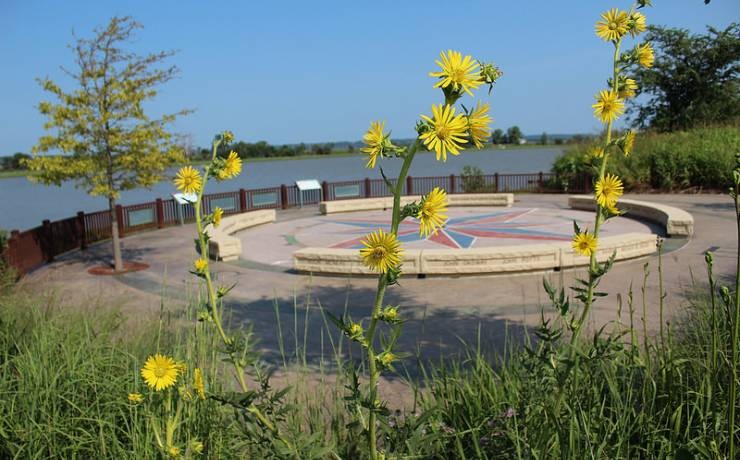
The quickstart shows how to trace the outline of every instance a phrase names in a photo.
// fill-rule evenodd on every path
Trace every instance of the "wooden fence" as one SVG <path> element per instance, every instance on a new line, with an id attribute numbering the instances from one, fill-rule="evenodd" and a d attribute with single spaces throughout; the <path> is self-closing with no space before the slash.
<path id="1" fill-rule="evenodd" d="M 14 268 L 20 276 L 46 263 L 52 262 L 56 256 L 72 250 L 85 249 L 87 245 L 111 238 L 111 216 L 108 210 L 89 213 L 78 212 L 76 216 L 52 222 L 44 220 L 40 226 L 23 231 L 13 230 L 1 255 L 6 264 Z M 558 183 L 554 174 L 541 172 L 533 174 L 499 174 L 471 176 L 456 176 L 408 177 L 402 189 L 405 195 L 420 195 L 428 193 L 435 187 L 444 188 L 448 193 L 505 192 L 534 193 L 558 193 L 564 191 L 562 184 Z M 226 215 L 241 213 L 258 209 L 285 209 L 297 206 L 301 202 L 297 185 L 282 185 L 275 187 L 224 192 L 204 195 L 201 206 L 204 213 L 209 213 L 217 207 L 221 207 Z M 125 206 L 119 205 L 115 208 L 120 236 L 177 225 L 180 221 L 191 222 L 195 219 L 194 207 L 190 205 L 181 206 L 173 199 L 157 199 L 151 202 Z M 366 179 L 335 182 L 322 182 L 322 191 L 305 192 L 302 204 L 317 204 L 322 198 L 326 201 L 348 199 L 390 196 L 391 191 L 383 179 Z M 567 192 L 590 192 L 591 177 L 583 175 L 570 181 Z"/>

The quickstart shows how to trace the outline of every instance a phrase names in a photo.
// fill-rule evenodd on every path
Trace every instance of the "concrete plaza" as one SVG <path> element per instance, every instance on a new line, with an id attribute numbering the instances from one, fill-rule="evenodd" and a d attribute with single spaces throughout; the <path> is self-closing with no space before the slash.
<path id="1" fill-rule="evenodd" d="M 483 346 L 500 349 L 506 336 L 520 338 L 526 327 L 539 323 L 541 310 L 552 313 L 541 282 L 544 275 L 555 285 L 570 286 L 576 276 L 584 275 L 583 268 L 558 272 L 449 277 L 402 278 L 400 284 L 389 289 L 385 303 L 400 306 L 401 313 L 408 321 L 398 347 L 399 351 L 418 352 L 429 360 L 463 351 L 462 341 L 473 344 L 480 338 Z M 321 315 L 321 307 L 340 316 L 345 310 L 355 320 L 368 318 L 377 280 L 369 277 L 313 276 L 286 271 L 285 267 L 250 261 L 248 257 L 232 263 L 212 262 L 212 266 L 223 285 L 236 285 L 227 299 L 232 328 L 251 323 L 266 361 L 277 363 L 283 361 L 277 339 L 281 331 L 288 355 L 305 344 L 309 364 L 331 356 L 330 336 L 336 339 L 334 328 Z M 197 279 L 188 272 L 195 257 L 194 225 L 186 225 L 126 237 L 123 241 L 125 258 L 150 264 L 149 270 L 115 276 L 94 276 L 87 273 L 88 267 L 109 261 L 109 244 L 100 244 L 81 252 L 70 253 L 30 274 L 23 282 L 53 288 L 70 305 L 80 302 L 113 305 L 136 315 L 157 315 L 162 304 L 168 310 L 181 311 L 185 302 L 195 297 Z M 737 231 L 733 204 L 729 196 L 714 194 L 633 195 L 625 197 L 677 206 L 691 213 L 695 220 L 695 235 L 689 239 L 666 239 L 663 261 L 666 316 L 669 321 L 677 317 L 686 301 L 685 295 L 695 284 L 700 287 L 706 284 L 705 251 L 713 250 L 717 277 L 726 284 L 734 279 L 737 248 Z M 641 315 L 644 264 L 649 264 L 646 289 L 649 331 L 658 328 L 658 258 L 654 257 L 619 262 L 603 281 L 599 289 L 612 294 L 596 303 L 589 322 L 592 329 L 617 318 L 618 294 L 622 295 L 625 321 L 627 317 L 626 301 L 629 288 L 633 287 L 638 322 Z M 516 195 L 515 207 L 547 209 L 549 213 L 567 209 L 567 195 L 534 195 Z M 311 207 L 278 212 L 278 223 L 317 215 L 317 208 Z M 242 238 L 244 251 L 271 251 L 260 239 Z"/>

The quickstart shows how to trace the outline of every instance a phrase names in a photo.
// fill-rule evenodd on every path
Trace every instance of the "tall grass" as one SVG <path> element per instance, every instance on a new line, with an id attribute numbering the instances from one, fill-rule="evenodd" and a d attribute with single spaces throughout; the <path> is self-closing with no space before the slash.
<path id="1" fill-rule="evenodd" d="M 140 391 L 138 372 L 147 354 L 154 350 L 199 353 L 198 340 L 190 331 L 173 327 L 177 319 L 163 312 L 158 320 L 132 323 L 113 307 L 100 305 L 64 305 L 52 294 L 39 295 L 22 288 L 5 291 L 0 299 L 0 412 L 0 458 L 157 458 L 158 454 L 146 418 L 139 407 L 130 403 L 127 398 L 128 393 Z M 229 435 L 229 421 L 215 402 L 198 406 L 196 413 L 191 414 L 188 431 L 205 439 L 213 458 L 222 458 L 221 454 L 235 452 Z"/>
<path id="2" fill-rule="evenodd" d="M 566 383 L 552 362 L 562 339 L 553 337 L 545 323 L 535 331 L 536 339 L 524 346 L 511 342 L 496 354 L 472 344 L 464 358 L 432 363 L 423 362 L 420 379 L 407 383 L 419 391 L 419 408 L 408 413 L 393 407 L 388 422 L 378 426 L 379 446 L 389 458 L 719 458 L 726 457 L 730 346 L 729 328 L 717 326 L 732 320 L 733 305 L 723 301 L 713 280 L 711 296 L 706 288 L 692 291 L 685 312 L 666 333 L 664 346 L 658 337 L 644 342 L 631 334 L 629 323 L 598 333 L 578 347 L 580 372 Z M 151 350 L 167 351 L 196 363 L 205 359 L 208 338 L 174 315 L 163 313 L 158 321 L 132 325 L 117 311 L 87 308 L 81 311 L 60 307 L 54 296 L 14 292 L 0 299 L 0 411 L 0 458 L 158 458 L 160 454 L 143 415 L 125 397 L 137 388 L 138 369 Z M 327 321 L 321 331 L 306 331 L 300 321 L 309 312 L 295 303 L 295 325 L 284 325 L 286 336 L 295 335 L 296 348 L 279 366 L 281 385 L 272 389 L 267 369 L 250 373 L 268 395 L 276 396 L 273 413 L 285 435 L 297 440 L 294 452 L 281 452 L 279 445 L 263 444 L 233 408 L 212 399 L 188 415 L 185 431 L 205 441 L 207 458 L 365 458 L 366 438 L 345 403 L 347 392 L 357 391 L 359 378 L 348 364 L 347 349 Z M 325 334 L 328 366 L 312 367 L 306 364 L 305 334 Z M 636 309 L 629 291 L 626 306 L 631 313 Z M 209 369 L 210 374 L 228 375 L 223 367 Z"/>

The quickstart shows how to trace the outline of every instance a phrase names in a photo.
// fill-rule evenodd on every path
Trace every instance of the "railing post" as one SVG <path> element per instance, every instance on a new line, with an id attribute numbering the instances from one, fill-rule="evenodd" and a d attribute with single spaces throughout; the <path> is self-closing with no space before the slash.
<path id="1" fill-rule="evenodd" d="M 365 189 L 364 197 L 368 198 L 372 196 L 372 188 L 370 179 L 366 177 L 364 180 L 364 191 Z"/>
<path id="2" fill-rule="evenodd" d="M 10 238 L 7 242 L 6 255 L 6 262 L 9 266 L 14 267 L 17 271 L 16 275 L 19 279 L 23 273 L 19 266 L 17 260 L 19 257 L 17 247 L 19 237 L 20 233 L 19 230 L 12 230 L 10 234 Z"/>
<path id="3" fill-rule="evenodd" d="M 53 262 L 54 258 L 53 247 L 53 237 L 51 225 L 49 220 L 45 219 L 42 223 L 43 230 L 42 249 L 46 262 L 49 263 Z"/>
<path id="4" fill-rule="evenodd" d="M 497 194 L 499 191 L 499 174 L 497 171 L 494 175 L 494 190 Z"/>
<path id="5" fill-rule="evenodd" d="M 285 184 L 281 184 L 280 188 L 281 208 L 282 209 L 287 209 L 288 205 L 288 194 L 287 187 Z"/>
<path id="6" fill-rule="evenodd" d="M 161 198 L 157 198 L 155 204 L 156 213 L 157 227 L 159 229 L 163 228 L 164 224 L 164 213 L 163 202 Z"/>
<path id="7" fill-rule="evenodd" d="M 450 184 L 450 190 L 447 192 L 452 194 L 456 193 L 456 177 L 454 174 L 450 174 L 449 178 Z"/>
<path id="8" fill-rule="evenodd" d="M 591 193 L 591 186 L 592 184 L 590 176 L 587 172 L 583 172 L 585 173 L 582 173 L 583 187 L 583 192 L 586 193 Z"/>
<path id="9" fill-rule="evenodd" d="M 87 241 L 85 223 L 85 216 L 84 212 L 80 211 L 77 213 L 76 228 L 79 245 L 81 250 L 85 250 L 87 247 Z"/>
<path id="10" fill-rule="evenodd" d="M 125 236 L 125 227 L 124 223 L 123 218 L 124 215 L 122 206 L 118 203 L 115 208 L 119 237 L 122 238 Z"/>
<path id="11" fill-rule="evenodd" d="M 413 177 L 409 175 L 409 176 L 406 177 L 406 195 L 413 195 Z"/>
<path id="12" fill-rule="evenodd" d="M 246 190 L 240 187 L 239 192 L 239 208 L 241 213 L 246 212 L 247 208 L 247 197 Z"/>
<path id="13" fill-rule="evenodd" d="M 330 201 L 329 190 L 329 185 L 327 181 L 323 181 L 321 184 L 322 196 L 324 201 Z"/>
<path id="14" fill-rule="evenodd" d="M 543 177 L 543 173 L 541 170 L 538 175 L 538 190 L 541 194 L 543 190 L 544 181 Z"/>

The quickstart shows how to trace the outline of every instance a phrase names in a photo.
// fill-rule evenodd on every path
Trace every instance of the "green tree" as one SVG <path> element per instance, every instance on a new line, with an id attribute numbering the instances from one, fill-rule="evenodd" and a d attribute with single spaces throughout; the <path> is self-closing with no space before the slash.
<path id="1" fill-rule="evenodd" d="M 540 137 L 540 144 L 545 145 L 549 144 L 548 143 L 548 136 L 546 132 L 543 132 Z"/>
<path id="2" fill-rule="evenodd" d="M 638 93 L 650 97 L 634 99 L 629 111 L 634 125 L 643 128 L 652 128 L 662 131 L 684 130 L 696 127 L 728 122 L 740 116 L 740 83 L 738 76 L 740 69 L 740 24 L 734 22 L 723 31 L 708 27 L 708 33 L 703 35 L 691 35 L 687 30 L 650 26 L 645 39 L 652 42 L 656 53 L 654 67 L 638 70 L 635 76 L 638 86 Z"/>
<path id="3" fill-rule="evenodd" d="M 510 144 L 519 144 L 519 143 L 523 136 L 522 132 L 518 126 L 513 126 L 507 129 L 506 138 L 506 142 Z"/>
<path id="4" fill-rule="evenodd" d="M 139 56 L 120 47 L 132 39 L 134 32 L 142 26 L 130 17 L 113 17 L 105 28 L 96 29 L 91 39 L 78 38 L 72 48 L 75 54 L 75 70 L 64 70 L 77 84 L 77 88 L 67 92 L 49 78 L 39 79 L 40 86 L 57 98 L 56 102 L 43 101 L 39 105 L 39 110 L 47 119 L 44 127 L 53 133 L 42 136 L 33 150 L 34 158 L 26 162 L 30 170 L 40 173 L 35 179 L 47 184 L 59 185 L 64 181 L 72 181 L 92 195 L 107 198 L 110 212 L 115 270 L 123 269 L 115 205 L 121 191 L 142 187 L 150 187 L 163 179 L 166 168 L 183 159 L 182 151 L 174 143 L 171 135 L 164 128 L 177 117 L 189 112 L 185 110 L 154 119 L 145 114 L 143 105 L 157 94 L 156 88 L 174 77 L 179 72 L 175 66 L 162 66 L 163 61 L 172 56 L 174 52 L 166 51 Z M 44 152 L 58 152 L 62 155 L 48 156 L 37 155 Z"/>
<path id="5" fill-rule="evenodd" d="M 501 129 L 497 129 L 493 131 L 491 140 L 493 144 L 501 144 L 505 143 L 505 138 L 504 133 Z"/>

